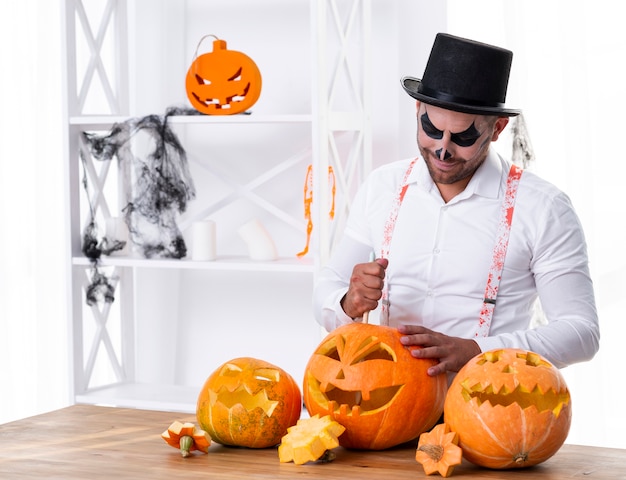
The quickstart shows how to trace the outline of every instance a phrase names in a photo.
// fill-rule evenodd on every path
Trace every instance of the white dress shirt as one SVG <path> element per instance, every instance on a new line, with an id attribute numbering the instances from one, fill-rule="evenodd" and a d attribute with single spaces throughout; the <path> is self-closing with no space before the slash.
<path id="1" fill-rule="evenodd" d="M 409 178 L 409 187 L 399 211 L 390 247 L 385 281 L 389 292 L 389 325 L 418 324 L 450 336 L 474 339 L 496 238 L 496 231 L 510 165 L 491 149 L 486 160 L 473 176 L 466 189 L 446 204 L 443 200 L 423 161 L 417 162 Z M 508 248 L 489 336 L 475 338 L 482 351 L 498 348 L 521 348 L 541 354 L 558 367 L 593 358 L 599 346 L 599 329 L 592 281 L 589 274 L 586 244 L 581 225 L 568 197 L 554 186 L 525 170 L 519 184 Z M 340 301 L 347 291 L 354 264 L 367 262 L 371 251 L 380 256 L 383 229 L 411 158 L 385 165 L 370 173 L 354 199 L 344 235 L 328 263 L 321 271 L 314 291 L 314 309 L 317 320 L 328 332 L 340 325 L 362 319 L 352 319 L 343 312 Z M 531 327 L 537 298 L 541 304 L 547 323 Z"/>

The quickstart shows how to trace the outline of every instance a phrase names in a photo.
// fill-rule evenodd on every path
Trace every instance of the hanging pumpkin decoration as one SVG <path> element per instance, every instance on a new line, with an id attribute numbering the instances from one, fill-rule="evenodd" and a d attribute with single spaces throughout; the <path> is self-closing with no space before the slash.
<path id="1" fill-rule="evenodd" d="M 305 370 L 303 393 L 305 405 L 310 415 L 328 415 L 347 429 L 338 440 L 342 446 L 349 448 L 375 450 L 385 449 L 416 438 L 423 432 L 429 430 L 441 416 L 447 385 L 446 375 L 429 377 L 426 370 L 436 362 L 429 359 L 417 359 L 411 355 L 410 349 L 401 344 L 399 332 L 395 328 L 371 324 L 352 323 L 339 327 L 331 332 L 320 344 L 310 359 Z"/>
<path id="2" fill-rule="evenodd" d="M 541 356 L 533 352 L 516 349 L 502 349 L 482 353 L 473 358 L 458 372 L 447 393 L 444 409 L 444 417 L 451 430 L 459 434 L 459 444 L 466 459 L 480 466 L 496 469 L 508 469 L 532 466 L 543 462 L 556 453 L 565 441 L 569 431 L 571 420 L 571 406 L 570 395 L 564 379 L 558 369 Z"/>
<path id="3" fill-rule="evenodd" d="M 226 362 L 211 374 L 203 386 L 198 398 L 196 414 L 199 424 L 211 437 L 214 441 L 226 445 L 254 448 L 264 448 L 278 445 L 290 426 L 295 425 L 300 416 L 302 408 L 302 398 L 298 385 L 290 375 L 279 367 L 258 359 L 243 357 Z"/>
<path id="4" fill-rule="evenodd" d="M 186 77 L 186 92 L 192 106 L 200 112 L 211 115 L 230 115 L 243 112 L 255 104 L 259 97 L 261 92 L 262 81 L 260 72 L 255 62 L 248 56 L 240 51 L 228 50 L 226 41 L 217 38 L 213 43 L 213 51 L 197 56 L 197 50 Z M 198 48 L 204 38 L 199 41 Z"/>

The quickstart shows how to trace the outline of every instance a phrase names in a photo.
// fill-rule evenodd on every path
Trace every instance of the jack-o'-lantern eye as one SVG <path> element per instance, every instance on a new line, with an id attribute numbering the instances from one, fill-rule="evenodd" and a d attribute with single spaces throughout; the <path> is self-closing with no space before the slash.
<path id="1" fill-rule="evenodd" d="M 346 342 L 346 337 L 342 335 L 337 335 L 325 343 L 318 347 L 317 353 L 337 361 L 343 361 L 351 365 L 370 360 L 383 360 L 396 361 L 396 356 L 392 348 L 375 337 L 371 336 L 364 339 L 356 348 L 353 352 L 344 354 Z"/>
<path id="2" fill-rule="evenodd" d="M 226 363 L 221 370 L 220 374 L 221 376 L 230 377 L 236 377 L 240 376 L 243 369 L 240 367 L 236 365 L 230 363 Z"/>
<path id="3" fill-rule="evenodd" d="M 274 382 L 278 382 L 280 378 L 280 374 L 278 370 L 274 369 L 257 369 L 254 373 L 255 379 L 259 381 Z"/>

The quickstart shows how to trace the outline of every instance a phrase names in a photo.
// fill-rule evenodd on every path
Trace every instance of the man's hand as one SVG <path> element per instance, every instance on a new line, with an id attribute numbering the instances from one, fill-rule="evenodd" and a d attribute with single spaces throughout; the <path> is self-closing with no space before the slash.
<path id="1" fill-rule="evenodd" d="M 398 327 L 398 331 L 402 334 L 401 341 L 405 346 L 421 346 L 422 348 L 412 350 L 412 355 L 417 358 L 430 358 L 439 360 L 438 364 L 428 369 L 428 375 L 435 376 L 448 371 L 457 372 L 472 358 L 481 352 L 480 348 L 474 340 L 448 336 L 431 330 L 421 326 L 411 325 L 402 325 Z"/>
<path id="2" fill-rule="evenodd" d="M 373 310 L 377 307 L 378 301 L 382 296 L 382 291 L 384 283 L 385 271 L 389 260 L 380 258 L 372 262 L 364 263 L 355 265 L 350 280 L 348 291 L 341 302 L 342 307 L 345 313 L 352 318 L 362 317 L 365 312 Z"/>

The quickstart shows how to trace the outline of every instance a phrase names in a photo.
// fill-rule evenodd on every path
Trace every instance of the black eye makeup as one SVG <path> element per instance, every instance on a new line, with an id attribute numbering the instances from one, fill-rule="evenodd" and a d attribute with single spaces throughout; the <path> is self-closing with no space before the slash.
<path id="1" fill-rule="evenodd" d="M 468 147 L 473 145 L 480 137 L 483 134 L 477 130 L 473 122 L 469 128 L 462 132 L 456 133 L 451 133 L 451 141 L 461 147 Z M 435 139 L 439 139 L 443 138 L 443 132 L 435 127 L 430 120 L 427 113 L 424 113 L 420 118 L 420 120 L 423 132 L 429 137 Z"/>
<path id="2" fill-rule="evenodd" d="M 422 129 L 425 134 L 429 137 L 435 139 L 441 139 L 443 136 L 443 132 L 435 127 L 430 120 L 427 113 L 424 113 L 420 118 Z"/>

